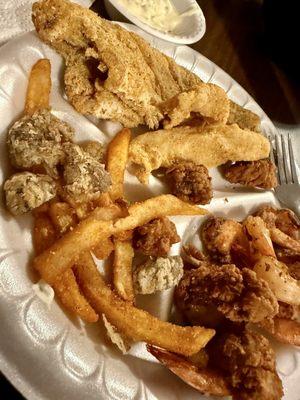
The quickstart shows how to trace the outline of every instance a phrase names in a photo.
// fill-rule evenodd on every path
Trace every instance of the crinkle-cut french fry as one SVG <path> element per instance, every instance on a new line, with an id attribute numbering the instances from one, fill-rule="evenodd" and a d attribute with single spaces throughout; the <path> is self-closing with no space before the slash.
<path id="1" fill-rule="evenodd" d="M 201 392 L 208 395 L 219 396 L 229 396 L 231 393 L 228 385 L 224 376 L 221 375 L 219 371 L 208 368 L 200 369 L 195 365 L 183 357 L 177 355 L 168 351 L 149 345 L 148 344 L 147 350 L 171 371 L 185 382 Z"/>
<path id="2" fill-rule="evenodd" d="M 32 68 L 30 73 L 26 96 L 25 104 L 25 108 L 24 110 L 25 114 L 32 115 L 36 110 L 42 109 L 49 108 L 49 100 L 51 88 L 51 65 L 49 59 L 41 59 L 36 62 Z"/>
<path id="3" fill-rule="evenodd" d="M 110 196 L 113 201 L 120 198 L 124 198 L 124 175 L 128 158 L 128 153 L 130 140 L 131 136 L 131 132 L 128 128 L 124 128 L 114 137 L 108 146 L 107 153 L 107 170 L 110 174 L 112 182 L 112 186 L 109 192 Z"/>
<path id="4" fill-rule="evenodd" d="M 114 244 L 112 240 L 109 237 L 100 242 L 93 250 L 93 254 L 99 259 L 103 260 L 108 258 L 114 249 Z"/>
<path id="5" fill-rule="evenodd" d="M 109 207 L 97 208 L 91 213 L 89 217 L 79 223 L 73 230 L 68 232 L 54 243 L 51 247 L 35 258 L 33 264 L 34 268 L 39 272 L 43 279 L 51 285 L 55 282 L 60 275 L 67 269 L 72 267 L 79 257 L 82 252 L 93 249 L 103 240 L 111 236 L 114 231 L 113 220 L 122 214 L 118 206 L 113 205 Z"/>
<path id="6" fill-rule="evenodd" d="M 53 289 L 63 305 L 70 311 L 73 312 L 79 316 L 84 320 L 88 322 L 95 322 L 98 320 L 98 316 L 85 298 L 81 293 L 72 270 L 68 268 L 59 278 L 59 279 L 52 284 Z M 37 254 L 43 251 L 53 244 L 57 238 L 58 234 L 50 218 L 47 214 L 41 213 L 35 217 L 34 231 L 33 236 L 35 250 Z"/>
<path id="7" fill-rule="evenodd" d="M 97 208 L 86 219 L 82 221 L 71 231 L 67 233 L 46 251 L 34 259 L 33 265 L 35 269 L 39 271 L 44 280 L 50 284 L 54 282 L 61 273 L 72 266 L 78 259 L 81 253 L 88 250 L 92 250 L 103 240 L 115 234 L 130 230 L 142 225 L 153 219 L 161 216 L 176 215 L 202 215 L 208 212 L 204 209 L 184 202 L 172 195 L 161 195 L 130 206 L 126 212 L 129 212 L 129 216 L 118 219 L 115 223 L 113 220 L 121 216 L 124 211 L 120 209 L 116 204 L 109 207 Z"/>
<path id="8" fill-rule="evenodd" d="M 108 287 L 97 269 L 89 252 L 85 252 L 81 256 L 74 268 L 75 273 L 82 291 L 93 307 L 99 314 L 103 312 L 109 321 L 118 331 L 134 341 L 142 341 L 162 347 L 170 351 L 187 356 L 193 355 L 206 345 L 209 340 L 213 337 L 215 331 L 211 329 L 206 329 L 199 326 L 191 327 L 184 327 L 160 320 L 143 310 L 136 308 L 129 302 L 122 299 Z"/>
<path id="9" fill-rule="evenodd" d="M 134 300 L 134 292 L 132 274 L 132 261 L 134 256 L 134 252 L 132 247 L 131 240 L 122 241 L 115 238 L 114 243 L 114 251 L 113 274 L 113 280 L 114 286 L 119 296 L 128 301 L 133 302 Z"/>

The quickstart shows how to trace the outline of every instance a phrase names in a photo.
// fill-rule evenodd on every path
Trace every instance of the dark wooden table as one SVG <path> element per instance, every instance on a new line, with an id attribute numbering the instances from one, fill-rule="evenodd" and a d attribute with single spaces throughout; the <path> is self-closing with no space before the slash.
<path id="1" fill-rule="evenodd" d="M 222 68 L 244 87 L 255 99 L 275 123 L 286 124 L 286 128 L 300 124 L 300 83 L 297 70 L 300 76 L 299 62 L 293 55 L 293 51 L 289 51 L 288 46 L 293 38 L 293 30 L 298 26 L 294 21 L 293 6 L 292 1 L 283 2 L 286 7 L 280 7 L 280 17 L 284 22 L 284 26 L 276 24 L 279 17 L 278 13 L 275 9 L 273 18 L 275 31 L 268 35 L 262 0 L 198 0 L 206 18 L 207 28 L 204 38 L 199 42 L 191 46 Z M 1 398 L 19 400 L 23 398 L 5 379 L 0 377 L 0 388 Z M 109 18 L 102 0 L 96 0 L 91 8 L 104 18 Z M 276 0 L 271 0 L 274 7 L 284 4 Z"/>

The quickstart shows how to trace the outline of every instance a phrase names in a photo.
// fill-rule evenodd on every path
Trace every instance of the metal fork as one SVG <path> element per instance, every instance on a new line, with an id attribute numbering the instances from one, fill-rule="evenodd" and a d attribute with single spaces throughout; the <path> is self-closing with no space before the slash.
<path id="1" fill-rule="evenodd" d="M 297 162 L 296 162 L 290 134 L 286 135 L 282 134 L 275 135 L 275 146 L 273 146 L 273 140 L 269 137 L 271 148 L 270 157 L 277 167 L 277 173 L 279 186 L 275 189 L 275 193 L 281 203 L 286 207 L 293 210 L 299 217 L 300 213 L 300 178 L 297 172 Z"/>

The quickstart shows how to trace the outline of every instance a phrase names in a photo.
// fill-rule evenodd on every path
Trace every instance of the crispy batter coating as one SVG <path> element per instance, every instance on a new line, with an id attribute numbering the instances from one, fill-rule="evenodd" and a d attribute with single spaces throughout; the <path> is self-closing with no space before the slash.
<path id="1" fill-rule="evenodd" d="M 297 216 L 291 210 L 287 209 L 277 209 L 270 206 L 261 206 L 254 215 L 261 217 L 264 221 L 269 229 L 276 227 L 289 236 L 295 239 L 299 239 L 300 227 L 300 222 Z"/>
<path id="2" fill-rule="evenodd" d="M 165 117 L 163 123 L 165 130 L 179 125 L 190 118 L 197 118 L 202 117 L 210 123 L 215 122 L 226 123 L 230 112 L 230 103 L 225 91 L 220 87 L 214 84 L 206 83 L 200 83 L 192 89 L 180 93 L 161 104 L 160 107 Z"/>
<path id="3" fill-rule="evenodd" d="M 283 395 L 282 384 L 277 374 L 275 367 L 275 354 L 268 341 L 264 336 L 249 330 L 243 330 L 240 332 L 229 332 L 222 335 L 215 339 L 211 346 L 210 357 L 211 362 L 220 368 L 227 376 L 228 381 L 233 389 L 233 400 L 277 400 L 281 399 Z"/>
<path id="4" fill-rule="evenodd" d="M 278 185 L 276 173 L 276 168 L 272 161 L 268 159 L 261 159 L 263 160 L 251 161 L 239 161 L 234 164 L 229 165 L 224 167 L 224 177 L 231 183 L 239 184 L 251 187 L 257 187 L 265 189 L 272 189 Z"/>
<path id="5" fill-rule="evenodd" d="M 208 169 L 203 165 L 198 165 L 192 162 L 184 162 L 180 163 L 177 163 L 166 171 L 166 175 L 171 189 L 171 193 L 181 199 L 181 200 L 197 204 L 206 204 L 210 202 L 212 195 L 211 178 L 208 173 Z"/>
<path id="6" fill-rule="evenodd" d="M 57 177 L 57 173 L 56 166 L 64 161 L 64 152 L 62 147 L 62 143 L 71 141 L 74 134 L 73 128 L 63 121 L 51 114 L 49 110 L 45 109 L 34 112 L 33 116 L 26 115 L 19 119 L 11 128 L 8 133 L 7 141 L 9 156 L 11 161 L 14 166 L 20 169 L 31 169 L 34 167 L 42 167 L 51 177 Z"/>
<path id="7" fill-rule="evenodd" d="M 66 192 L 78 202 L 95 199 L 102 193 L 107 192 L 111 184 L 111 179 L 109 174 L 105 169 L 103 164 L 86 152 L 79 146 L 71 143 L 68 143 L 63 145 L 66 156 L 64 168 L 64 179 L 66 184 L 65 187 Z"/>
<path id="8" fill-rule="evenodd" d="M 257 277 L 255 272 L 249 269 L 245 268 L 241 270 L 231 264 L 219 266 L 213 264 L 209 267 L 202 267 L 185 272 L 176 289 L 176 303 L 179 309 L 184 313 L 186 308 L 190 306 L 214 306 L 227 318 L 232 321 L 239 322 L 258 322 L 269 316 L 275 315 L 278 311 L 278 303 L 274 295 L 265 281 Z"/>
<path id="9" fill-rule="evenodd" d="M 201 236 L 206 249 L 212 259 L 222 263 L 229 263 L 232 261 L 230 252 L 233 244 L 240 237 L 244 236 L 242 225 L 238 222 L 234 220 L 217 217 L 210 217 L 204 224 L 201 231 Z"/>
<path id="10" fill-rule="evenodd" d="M 161 167 L 170 168 L 177 160 L 191 161 L 195 163 L 204 165 L 208 168 L 214 167 L 225 164 L 229 161 L 239 161 L 243 160 L 248 161 L 260 160 L 269 156 L 270 150 L 270 143 L 263 135 L 247 130 L 242 130 L 237 125 L 211 124 L 191 127 L 189 126 L 147 132 L 134 138 L 130 143 L 129 154 L 129 159 L 136 166 L 135 174 L 142 183 L 147 183 L 151 172 Z"/>
<path id="11" fill-rule="evenodd" d="M 135 229 L 133 237 L 133 245 L 135 249 L 146 255 L 156 257 L 162 257 L 167 255 L 172 245 L 173 244 L 179 242 L 180 238 L 177 233 L 175 224 L 165 217 L 154 219 L 148 223 L 142 226 Z"/>
<path id="12" fill-rule="evenodd" d="M 258 132 L 261 132 L 260 121 L 260 120 L 259 116 L 251 111 L 240 106 L 232 101 L 230 101 L 230 109 L 229 118 L 228 116 L 227 124 L 232 124 L 236 123 L 237 124 L 243 129 L 247 129 Z"/>
<path id="13" fill-rule="evenodd" d="M 6 205 L 9 211 L 14 215 L 20 215 L 29 212 L 45 203 L 56 196 L 57 188 L 55 181 L 47 175 L 38 174 L 34 174 L 30 172 L 23 172 L 12 175 L 5 183 L 4 186 Z"/>
<path id="14" fill-rule="evenodd" d="M 299 318 L 300 314 L 300 306 L 287 304 L 288 303 L 278 302 L 279 306 L 279 311 L 276 317 L 281 318 L 292 320 L 296 320 Z"/>

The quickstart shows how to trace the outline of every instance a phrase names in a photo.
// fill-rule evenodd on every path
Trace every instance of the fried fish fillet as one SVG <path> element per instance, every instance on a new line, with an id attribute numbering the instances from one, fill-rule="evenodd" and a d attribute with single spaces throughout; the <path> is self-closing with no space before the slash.
<path id="1" fill-rule="evenodd" d="M 261 132 L 260 123 L 260 119 L 258 115 L 251 111 L 240 106 L 232 101 L 230 101 L 230 111 L 229 116 L 227 122 L 227 124 L 238 124 L 240 128 L 244 129 L 248 129 L 257 132 Z"/>
<path id="2" fill-rule="evenodd" d="M 178 94 L 160 105 L 164 117 L 163 126 L 167 129 L 177 126 L 191 117 L 202 117 L 209 122 L 215 122 L 226 123 L 228 119 L 230 111 L 230 102 L 224 90 L 220 87 L 214 84 L 200 83 L 199 85 L 187 91 Z"/>
<path id="3" fill-rule="evenodd" d="M 182 92 L 185 92 L 202 83 L 201 79 L 191 72 L 176 64 L 174 60 L 153 48 L 143 39 L 134 33 L 128 31 L 118 25 L 98 17 L 94 12 L 66 0 L 41 0 L 33 5 L 32 17 L 37 33 L 41 39 L 56 50 L 65 60 L 66 67 L 64 75 L 65 89 L 69 100 L 76 110 L 83 114 L 93 115 L 99 118 L 121 122 L 125 127 L 135 127 L 141 124 L 146 124 L 150 128 L 157 127 L 163 115 L 159 105 Z M 245 124 L 245 111 L 231 102 L 230 123 Z"/>
<path id="4" fill-rule="evenodd" d="M 146 124 L 151 128 L 157 125 L 162 115 L 157 105 L 171 97 L 202 82 L 199 78 L 182 67 L 178 66 L 173 60 L 152 47 L 144 40 L 137 35 L 117 25 L 98 17 L 94 12 L 66 0 L 43 0 L 33 5 L 33 21 L 39 37 L 64 57 L 66 62 L 65 79 L 66 92 L 70 101 L 78 112 L 94 115 L 101 118 L 116 120 L 129 127 Z"/>
<path id="5" fill-rule="evenodd" d="M 240 129 L 237 124 L 231 125 L 215 124 L 202 127 L 179 127 L 171 129 L 148 132 L 137 137 L 131 142 L 129 152 L 129 158 L 135 167 L 135 174 L 141 182 L 147 183 L 151 171 L 163 167 L 170 167 L 174 162 L 183 161 L 191 161 L 197 164 L 203 164 L 208 168 L 217 166 L 225 163 L 228 161 L 239 161 L 241 160 L 250 161 L 262 159 L 268 157 L 270 150 L 270 145 L 268 140 L 261 134 L 248 130 Z"/>

